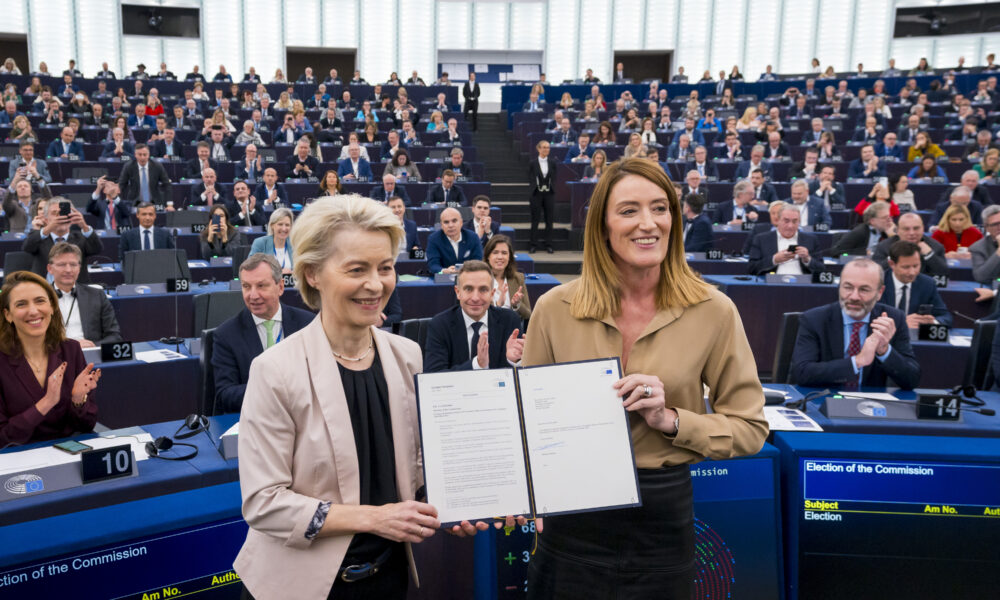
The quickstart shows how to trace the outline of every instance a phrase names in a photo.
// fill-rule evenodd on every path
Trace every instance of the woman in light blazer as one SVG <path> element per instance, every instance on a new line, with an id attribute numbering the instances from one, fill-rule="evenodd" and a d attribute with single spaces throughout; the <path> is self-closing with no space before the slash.
<path id="1" fill-rule="evenodd" d="M 240 420 L 240 477 L 244 516 L 250 529 L 234 566 L 245 587 L 244 598 L 263 600 L 350 598 L 405 599 L 409 573 L 417 580 L 410 545 L 433 535 L 440 525 L 435 507 L 414 499 L 423 482 L 413 375 L 422 370 L 421 349 L 412 341 L 379 330 L 380 316 L 395 287 L 394 261 L 403 231 L 390 209 L 356 194 L 316 200 L 302 212 L 293 232 L 296 282 L 305 304 L 320 311 L 318 319 L 265 352 L 252 363 Z"/>
<path id="2" fill-rule="evenodd" d="M 250 255 L 258 253 L 272 254 L 279 263 L 284 273 L 292 273 L 293 263 L 293 245 L 290 241 L 289 236 L 292 228 L 293 214 L 289 208 L 280 208 L 272 212 L 268 224 L 268 231 L 269 235 L 255 239 L 251 245 Z"/>

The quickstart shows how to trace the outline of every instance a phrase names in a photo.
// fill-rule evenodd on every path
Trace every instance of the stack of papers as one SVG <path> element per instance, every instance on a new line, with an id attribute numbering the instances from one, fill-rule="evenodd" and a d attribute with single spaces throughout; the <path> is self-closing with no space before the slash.
<path id="1" fill-rule="evenodd" d="M 138 352 L 135 353 L 135 358 L 140 361 L 148 363 L 153 363 L 186 358 L 186 356 L 177 352 L 166 349 L 156 349 L 158 350 L 153 350 Z"/>
<path id="2" fill-rule="evenodd" d="M 781 406 L 764 406 L 764 415 L 769 425 L 770 431 L 813 431 L 820 432 L 824 430 L 812 419 L 800 410 Z"/>

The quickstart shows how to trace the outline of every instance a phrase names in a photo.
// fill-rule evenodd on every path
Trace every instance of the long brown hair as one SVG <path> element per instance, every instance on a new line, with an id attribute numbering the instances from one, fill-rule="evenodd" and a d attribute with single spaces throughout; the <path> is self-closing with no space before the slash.
<path id="1" fill-rule="evenodd" d="M 10 302 L 11 292 L 19 285 L 25 283 L 33 283 L 38 285 L 44 290 L 53 309 L 49 325 L 45 337 L 45 350 L 50 353 L 56 350 L 65 337 L 65 330 L 56 294 L 54 290 L 45 279 L 30 271 L 17 271 L 6 275 L 3 285 L 0 289 L 0 312 L 4 318 L 0 319 L 0 352 L 12 356 L 22 356 L 23 348 L 15 326 L 7 320 L 6 313 L 10 308 Z"/>
<path id="2" fill-rule="evenodd" d="M 201 232 L 200 237 L 202 241 L 207 241 L 210 230 L 212 226 L 212 217 L 216 212 L 220 212 L 225 216 L 226 230 L 226 239 L 231 242 L 232 241 L 237 230 L 231 223 L 228 209 L 223 204 L 214 204 L 208 212 L 207 217 L 206 228 Z"/>
<path id="3" fill-rule="evenodd" d="M 489 264 L 489 256 L 498 245 L 503 244 L 507 245 L 509 253 L 509 260 L 507 265 L 504 270 L 502 277 L 506 280 L 513 279 L 517 273 L 515 255 L 513 243 L 509 237 L 501 234 L 497 234 L 492 236 L 486 245 L 483 254 L 485 264 Z M 492 274 L 492 265 L 490 265 L 491 272 Z"/>
<path id="4" fill-rule="evenodd" d="M 683 221 L 679 199 L 673 184 L 659 165 L 646 159 L 620 159 L 606 167 L 591 196 L 584 234 L 584 256 L 581 276 L 571 303 L 571 315 L 579 319 L 599 319 L 620 314 L 620 301 L 622 282 L 609 245 L 606 216 L 613 187 L 628 175 L 639 176 L 655 184 L 662 189 L 668 200 L 672 223 L 667 254 L 661 265 L 656 292 L 656 302 L 659 309 L 671 307 L 686 307 L 704 300 L 708 294 L 708 286 L 688 266 L 683 248 Z"/>

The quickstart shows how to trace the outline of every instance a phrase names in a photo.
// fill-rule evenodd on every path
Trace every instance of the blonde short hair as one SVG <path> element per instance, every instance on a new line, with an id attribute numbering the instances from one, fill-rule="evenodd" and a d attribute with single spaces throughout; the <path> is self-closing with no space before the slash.
<path id="1" fill-rule="evenodd" d="M 348 228 L 366 231 L 378 231 L 388 234 L 394 256 L 404 235 L 400 221 L 389 208 L 375 201 L 357 194 L 321 197 L 307 206 L 299 216 L 292 231 L 291 238 L 295 279 L 304 303 L 315 311 L 321 308 L 321 298 L 318 290 L 309 284 L 306 276 L 316 271 L 331 255 L 333 237 L 337 231 Z"/>

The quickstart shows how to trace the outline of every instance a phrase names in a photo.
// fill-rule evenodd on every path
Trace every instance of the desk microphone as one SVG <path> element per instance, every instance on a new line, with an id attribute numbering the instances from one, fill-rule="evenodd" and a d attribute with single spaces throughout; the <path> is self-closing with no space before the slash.
<path id="1" fill-rule="evenodd" d="M 841 393 L 837 393 L 840 397 L 859 400 L 867 400 L 882 403 L 892 403 L 905 404 L 911 406 L 915 406 L 919 404 L 919 395 L 916 401 L 897 399 L 891 400 L 880 398 L 876 400 L 867 397 Z M 995 416 L 995 410 L 987 408 L 976 408 L 964 407 L 960 404 L 964 401 L 960 397 L 958 405 L 953 410 L 960 412 L 970 412 L 980 414 L 984 416 Z"/>

